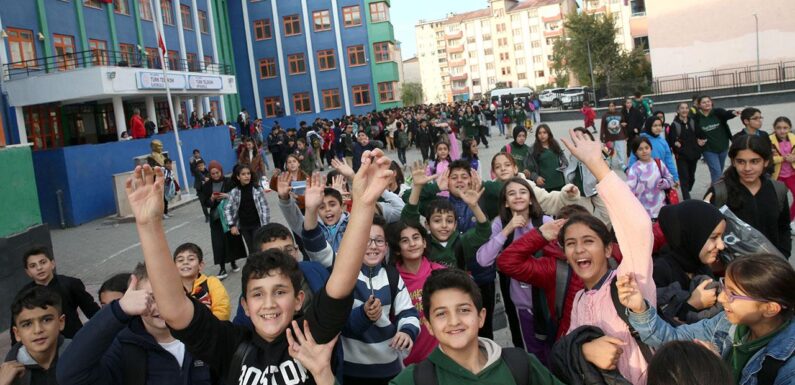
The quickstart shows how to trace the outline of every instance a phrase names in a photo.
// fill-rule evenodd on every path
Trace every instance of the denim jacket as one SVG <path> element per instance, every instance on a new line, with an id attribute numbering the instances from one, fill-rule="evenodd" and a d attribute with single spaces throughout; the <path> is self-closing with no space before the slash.
<path id="1" fill-rule="evenodd" d="M 692 324 L 673 327 L 658 316 L 655 307 L 650 307 L 643 313 L 637 314 L 629 311 L 629 321 L 640 335 L 643 341 L 652 347 L 658 347 L 669 341 L 697 339 L 710 342 L 717 346 L 724 361 L 731 353 L 736 326 L 730 323 L 723 312 L 711 318 Z M 795 322 L 791 324 L 784 330 L 765 347 L 754 354 L 743 369 L 738 385 L 757 385 L 757 374 L 762 368 L 764 359 L 768 356 L 778 360 L 786 360 L 785 364 L 781 367 L 776 378 L 774 385 L 792 384 L 795 380 L 795 359 L 791 359 L 795 349 Z"/>

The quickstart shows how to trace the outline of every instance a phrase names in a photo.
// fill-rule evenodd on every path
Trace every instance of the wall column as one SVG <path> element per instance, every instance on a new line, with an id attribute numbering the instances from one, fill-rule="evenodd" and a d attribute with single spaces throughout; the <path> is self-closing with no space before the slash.
<path id="1" fill-rule="evenodd" d="M 123 132 L 127 131 L 126 121 L 124 111 L 123 104 L 121 96 L 113 96 L 112 101 L 113 105 L 115 122 L 117 131 L 117 139 L 120 140 Z"/>
<path id="2" fill-rule="evenodd" d="M 24 114 L 23 107 L 14 107 L 15 112 L 16 116 L 19 140 L 19 144 L 28 144 L 28 139 L 26 129 L 26 124 Z"/>
<path id="3" fill-rule="evenodd" d="M 146 111 L 147 115 L 147 119 L 155 123 L 155 128 L 156 126 L 155 132 L 157 132 L 158 123 L 155 106 L 153 96 L 146 96 L 145 99 Z"/>
<path id="4" fill-rule="evenodd" d="M 204 109 L 199 96 L 194 96 L 193 99 L 193 104 L 199 118 L 200 119 L 202 119 L 205 113 Z"/>

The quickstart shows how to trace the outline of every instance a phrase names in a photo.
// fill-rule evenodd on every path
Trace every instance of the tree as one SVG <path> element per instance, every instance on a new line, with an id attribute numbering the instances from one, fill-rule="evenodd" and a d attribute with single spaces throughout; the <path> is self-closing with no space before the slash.
<path id="1" fill-rule="evenodd" d="M 420 83 L 404 83 L 402 86 L 402 94 L 401 98 L 403 102 L 404 106 L 410 106 L 420 104 L 422 103 L 423 97 L 422 87 Z"/>
<path id="2" fill-rule="evenodd" d="M 583 13 L 569 15 L 564 22 L 565 35 L 555 42 L 553 49 L 553 72 L 558 79 L 565 79 L 566 75 L 576 78 L 580 84 L 591 86 L 591 76 L 589 68 L 588 47 L 590 48 L 595 87 L 610 96 L 624 95 L 637 91 L 648 91 L 651 74 L 650 66 L 643 51 L 639 49 L 628 52 L 615 41 L 616 32 L 615 21 L 611 15 L 592 15 Z"/>

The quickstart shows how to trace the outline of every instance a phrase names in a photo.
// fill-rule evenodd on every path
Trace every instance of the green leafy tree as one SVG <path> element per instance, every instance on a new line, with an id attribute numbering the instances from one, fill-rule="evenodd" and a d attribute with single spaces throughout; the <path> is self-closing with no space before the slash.
<path id="1" fill-rule="evenodd" d="M 568 15 L 564 21 L 565 37 L 558 39 L 553 46 L 553 73 L 561 86 L 568 85 L 568 75 L 574 78 L 582 85 L 591 85 L 588 52 L 590 48 L 594 80 L 597 89 L 605 89 L 609 96 L 620 96 L 636 91 L 647 92 L 650 85 L 651 69 L 643 51 L 638 49 L 628 52 L 615 41 L 616 32 L 615 19 L 610 15 L 593 15 L 582 13 Z M 560 84 L 562 80 L 566 80 L 564 84 Z"/>
<path id="2" fill-rule="evenodd" d="M 402 94 L 401 98 L 404 106 L 411 106 L 423 103 L 422 102 L 423 96 L 422 87 L 420 83 L 404 83 L 402 86 Z"/>

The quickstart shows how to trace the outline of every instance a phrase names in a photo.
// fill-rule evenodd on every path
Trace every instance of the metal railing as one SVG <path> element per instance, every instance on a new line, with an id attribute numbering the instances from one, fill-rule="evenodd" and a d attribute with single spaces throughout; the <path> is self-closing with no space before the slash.
<path id="1" fill-rule="evenodd" d="M 147 55 L 143 53 L 101 50 L 88 50 L 4 64 L 2 67 L 3 75 L 6 80 L 11 80 L 51 73 L 55 73 L 99 66 L 125 67 L 162 69 L 161 58 L 155 55 Z M 226 75 L 234 75 L 231 65 L 219 63 L 205 63 L 197 59 L 191 60 L 184 60 L 177 58 L 169 58 L 166 63 L 168 70 Z"/>
<path id="2" fill-rule="evenodd" d="M 652 82 L 653 94 L 682 93 L 698 93 L 704 90 L 728 88 L 737 88 L 757 85 L 795 81 L 795 61 L 784 62 L 761 65 L 757 71 L 756 66 L 740 67 L 690 73 L 654 78 Z"/>

